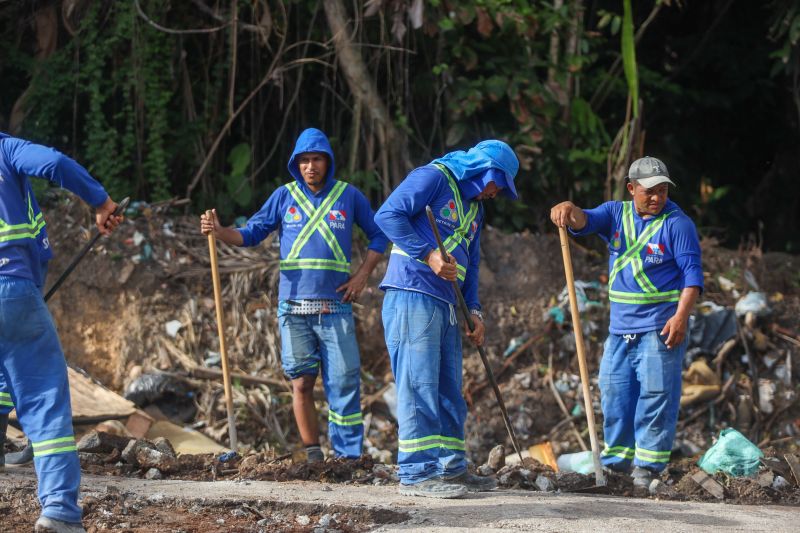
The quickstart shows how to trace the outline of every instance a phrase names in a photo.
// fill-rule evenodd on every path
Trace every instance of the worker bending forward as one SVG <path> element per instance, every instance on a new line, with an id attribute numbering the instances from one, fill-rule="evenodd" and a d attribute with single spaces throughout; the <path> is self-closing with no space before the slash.
<path id="1" fill-rule="evenodd" d="M 310 463 L 325 459 L 320 447 L 317 414 L 313 396 L 314 384 L 320 371 L 329 406 L 329 438 L 336 457 L 356 458 L 362 454 L 363 428 L 360 400 L 360 359 L 352 313 L 352 304 L 365 288 L 370 274 L 382 257 L 388 242 L 374 222 L 374 213 L 364 195 L 354 186 L 334 179 L 335 168 L 333 152 L 325 133 L 312 128 L 300 133 L 287 167 L 294 180 L 276 189 L 258 212 L 240 229 L 221 227 L 214 211 L 213 221 L 201 216 L 201 231 L 206 234 L 213 232 L 221 241 L 238 246 L 255 246 L 277 229 L 280 236 L 280 274 L 278 316 L 281 336 L 283 371 L 292 380 L 294 412 L 300 435 Z M 351 249 L 354 224 L 359 225 L 369 239 L 367 257 L 354 275 L 350 276 Z"/>
<path id="2" fill-rule="evenodd" d="M 112 215 L 117 206 L 98 182 L 79 164 L 53 149 L 0 133 L 0 469 L 4 464 L 3 450 L 9 413 L 15 406 L 21 427 L 32 443 L 42 513 L 35 525 L 36 532 L 82 532 L 82 511 L 78 504 L 80 466 L 73 432 L 67 367 L 55 326 L 41 293 L 47 263 L 53 256 L 45 227 L 44 219 L 27 176 L 44 178 L 71 191 L 96 209 L 96 225 L 101 233 L 109 235 L 122 219 Z"/>
<path id="3" fill-rule="evenodd" d="M 597 234 L 608 243 L 609 265 L 610 333 L 605 343 L 599 378 L 604 425 L 605 448 L 601 457 L 604 466 L 615 471 L 629 472 L 632 460 L 634 487 L 641 492 L 649 486 L 652 476 L 665 468 L 669 460 L 676 428 L 681 390 L 682 361 L 686 350 L 688 317 L 703 286 L 700 248 L 694 223 L 677 205 L 668 199 L 668 186 L 674 185 L 663 162 L 650 156 L 635 161 L 630 167 L 627 186 L 631 199 L 623 202 L 613 201 L 604 203 L 597 208 L 584 210 L 567 201 L 553 206 L 550 219 L 558 226 L 568 226 L 575 235 Z"/>
<path id="4" fill-rule="evenodd" d="M 475 330 L 466 334 L 478 347 L 483 343 L 484 327 L 478 295 L 480 235 L 484 212 L 481 200 L 494 198 L 499 191 L 512 198 L 517 198 L 513 180 L 520 165 L 510 146 L 500 141 L 483 141 L 467 152 L 453 152 L 411 172 L 392 193 L 376 214 L 375 220 L 393 244 L 387 272 L 381 286 L 386 292 L 382 309 L 385 338 L 398 391 L 399 457 L 400 494 L 444 498 L 458 497 L 469 491 L 492 490 L 496 481 L 468 473 L 465 452 L 464 427 L 467 409 L 462 393 L 462 351 L 453 281 L 457 280 L 475 322 Z M 426 214 L 426 206 L 431 206 L 449 257 L 441 256 Z"/>

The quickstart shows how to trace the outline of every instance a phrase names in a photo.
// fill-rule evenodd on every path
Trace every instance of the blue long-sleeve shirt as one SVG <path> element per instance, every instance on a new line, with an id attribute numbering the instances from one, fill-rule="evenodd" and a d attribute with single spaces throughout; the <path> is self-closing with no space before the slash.
<path id="1" fill-rule="evenodd" d="M 391 253 L 385 277 L 381 284 L 382 289 L 400 289 L 424 293 L 452 304 L 457 303 L 452 283 L 437 276 L 423 261 L 431 251 L 438 248 L 426 214 L 425 206 L 431 206 L 443 240 L 451 236 L 462 222 L 462 216 L 468 212 L 474 202 L 478 204 L 477 214 L 467 231 L 465 239 L 450 252 L 465 271 L 459 278 L 459 284 L 469 309 L 481 309 L 478 294 L 478 281 L 480 257 L 480 236 L 483 219 L 483 210 L 478 201 L 465 198 L 462 189 L 463 213 L 458 212 L 455 195 L 451 185 L 443 172 L 432 164 L 413 170 L 391 194 L 375 215 L 375 221 L 393 244 L 404 253 Z"/>
<path id="2" fill-rule="evenodd" d="M 53 256 L 45 227 L 45 223 L 28 178 L 30 176 L 46 179 L 74 193 L 93 207 L 98 207 L 106 201 L 108 195 L 102 185 L 89 175 L 88 171 L 72 159 L 53 149 L 0 133 L 0 274 L 30 279 L 40 287 L 43 283 L 43 271 L 46 264 Z"/>
<path id="3" fill-rule="evenodd" d="M 324 299 L 341 300 L 343 293 L 337 293 L 336 289 L 348 280 L 352 248 L 352 235 L 355 223 L 363 230 L 369 240 L 368 249 L 383 254 L 389 241 L 374 222 L 374 213 L 367 198 L 357 188 L 334 179 L 335 166 L 333 152 L 325 134 L 317 129 L 309 128 L 300 134 L 288 165 L 290 174 L 295 178 L 294 182 L 280 187 L 271 195 L 258 212 L 249 219 L 244 227 L 238 230 L 242 236 L 244 246 L 254 246 L 261 242 L 273 231 L 279 230 L 281 266 L 279 288 L 279 299 Z M 329 163 L 324 187 L 316 194 L 307 187 L 298 168 L 297 159 L 301 154 L 310 152 L 327 154 Z M 321 224 L 328 227 L 324 234 L 318 229 L 312 232 L 303 231 L 310 219 L 308 211 L 291 195 L 290 186 L 307 201 L 315 212 L 331 195 L 335 195 L 340 187 L 345 187 L 335 202 L 326 204 Z M 306 235 L 309 239 L 300 249 L 293 264 L 290 256 L 296 241 Z M 326 239 L 326 234 L 336 240 L 335 246 Z M 339 251 L 346 261 L 336 260 Z M 333 250 L 338 244 L 339 250 Z"/>
<path id="4" fill-rule="evenodd" d="M 701 251 L 695 225 L 687 215 L 673 202 L 668 200 L 661 213 L 669 213 L 660 229 L 648 239 L 640 254 L 644 272 L 660 293 L 695 286 L 703 290 L 704 283 L 701 261 Z M 661 329 L 677 310 L 677 302 L 666 302 L 650 304 L 619 303 L 611 301 L 610 330 L 613 334 L 632 334 Z M 608 244 L 609 256 L 609 272 L 613 269 L 616 259 L 626 252 L 626 241 L 623 221 L 623 202 L 611 201 L 592 209 L 584 209 L 588 223 L 580 230 L 571 232 L 577 235 L 597 234 Z M 627 264 L 617 275 L 610 289 L 630 293 L 644 293 L 635 279 L 632 266 Z M 644 219 L 632 209 L 636 236 L 642 235 L 643 231 L 654 221 L 653 217 Z"/>

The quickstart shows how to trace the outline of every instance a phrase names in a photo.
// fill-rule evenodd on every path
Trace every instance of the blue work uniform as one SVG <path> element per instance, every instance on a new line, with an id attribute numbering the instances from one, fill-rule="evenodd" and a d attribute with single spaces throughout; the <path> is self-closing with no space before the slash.
<path id="1" fill-rule="evenodd" d="M 682 289 L 689 287 L 703 288 L 701 253 L 695 225 L 675 203 L 668 200 L 659 216 L 642 218 L 630 202 L 607 202 L 594 209 L 585 210 L 588 224 L 574 234 L 581 235 L 596 233 L 609 245 L 609 296 L 611 309 L 610 334 L 605 343 L 599 378 L 604 424 L 605 447 L 601 459 L 604 466 L 623 472 L 632 464 L 657 472 L 664 469 L 669 460 L 676 428 L 681 391 L 681 373 L 688 337 L 679 345 L 668 349 L 660 332 L 676 311 Z"/>
<path id="2" fill-rule="evenodd" d="M 512 180 L 519 166 L 516 158 L 508 146 L 498 141 L 485 141 L 469 151 L 471 162 L 465 172 L 463 162 L 469 159 L 466 152 L 455 152 L 411 172 L 378 210 L 374 220 L 393 243 L 387 272 L 380 286 L 386 292 L 382 312 L 386 343 L 398 392 L 399 449 L 398 453 L 399 475 L 402 484 L 409 485 L 437 477 L 448 478 L 457 477 L 466 470 L 464 430 L 467 408 L 462 393 L 462 347 L 455 306 L 457 300 L 452 283 L 437 276 L 423 260 L 438 247 L 426 214 L 426 205 L 431 207 L 445 247 L 457 262 L 458 283 L 469 309 L 479 310 L 478 285 L 480 253 L 480 236 L 484 213 L 482 204 L 474 198 L 484 189 L 483 180 L 489 168 L 507 171 Z"/>
<path id="3" fill-rule="evenodd" d="M 302 131 L 287 167 L 295 180 L 278 188 L 240 231 L 245 246 L 253 246 L 261 242 L 271 231 L 279 230 L 280 252 L 280 275 L 278 317 L 281 333 L 283 371 L 291 379 L 321 373 L 329 408 L 329 436 L 335 455 L 345 457 L 359 457 L 362 451 L 363 427 L 360 400 L 360 359 L 355 333 L 351 304 L 341 302 L 342 293 L 335 290 L 349 280 L 354 223 L 361 228 L 369 240 L 368 249 L 383 254 L 389 242 L 373 221 L 374 213 L 366 197 L 354 186 L 335 179 L 334 155 L 327 138 L 323 132 L 313 128 Z M 307 187 L 299 171 L 297 161 L 298 155 L 310 152 L 327 153 L 329 164 L 323 189 L 315 193 Z"/>
<path id="4" fill-rule="evenodd" d="M 73 431 L 66 363 L 53 321 L 41 294 L 46 263 L 52 256 L 43 217 L 27 176 L 45 178 L 75 193 L 94 208 L 102 205 L 108 197 L 103 187 L 73 160 L 52 149 L 0 133 L 0 414 L 6 414 L 14 407 L 23 430 L 33 443 L 35 469 L 38 477 L 38 494 L 44 516 L 72 523 L 81 522 L 82 511 L 77 504 L 80 479 L 80 468 Z"/>

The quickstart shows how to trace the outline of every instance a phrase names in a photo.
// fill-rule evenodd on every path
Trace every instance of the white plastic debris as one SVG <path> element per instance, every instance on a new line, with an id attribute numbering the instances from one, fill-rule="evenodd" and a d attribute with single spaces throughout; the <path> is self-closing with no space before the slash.
<path id="1" fill-rule="evenodd" d="M 735 308 L 735 312 L 737 316 L 743 316 L 751 312 L 758 317 L 768 315 L 771 311 L 767 302 L 767 297 L 765 293 L 761 292 L 749 292 L 744 297 L 737 301 Z"/>
<path id="2" fill-rule="evenodd" d="M 182 327 L 182 323 L 178 320 L 173 320 L 166 323 L 165 326 L 167 334 L 174 339 L 176 337 L 178 332 Z"/>

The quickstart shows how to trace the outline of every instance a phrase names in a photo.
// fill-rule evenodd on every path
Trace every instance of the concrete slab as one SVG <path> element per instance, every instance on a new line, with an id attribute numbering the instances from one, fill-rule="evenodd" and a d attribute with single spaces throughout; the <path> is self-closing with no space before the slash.
<path id="1" fill-rule="evenodd" d="M 147 497 L 158 495 L 167 498 L 191 499 L 200 495 L 207 500 L 259 500 L 289 504 L 307 504 L 385 509 L 409 514 L 409 521 L 382 526 L 374 530 L 382 533 L 417 532 L 434 533 L 524 531 L 562 532 L 567 531 L 660 532 L 695 532 L 700 531 L 797 532 L 800 508 L 769 506 L 741 506 L 716 503 L 672 502 L 627 498 L 570 494 L 551 494 L 523 491 L 497 491 L 454 500 L 436 500 L 399 496 L 396 486 L 373 486 L 334 485 L 312 482 L 257 482 L 243 481 L 197 482 L 174 480 L 156 481 L 83 475 L 82 492 L 105 492 L 110 488 Z M 34 474 L 30 467 L 12 467 L 0 476 L 0 484 L 31 481 Z"/>

